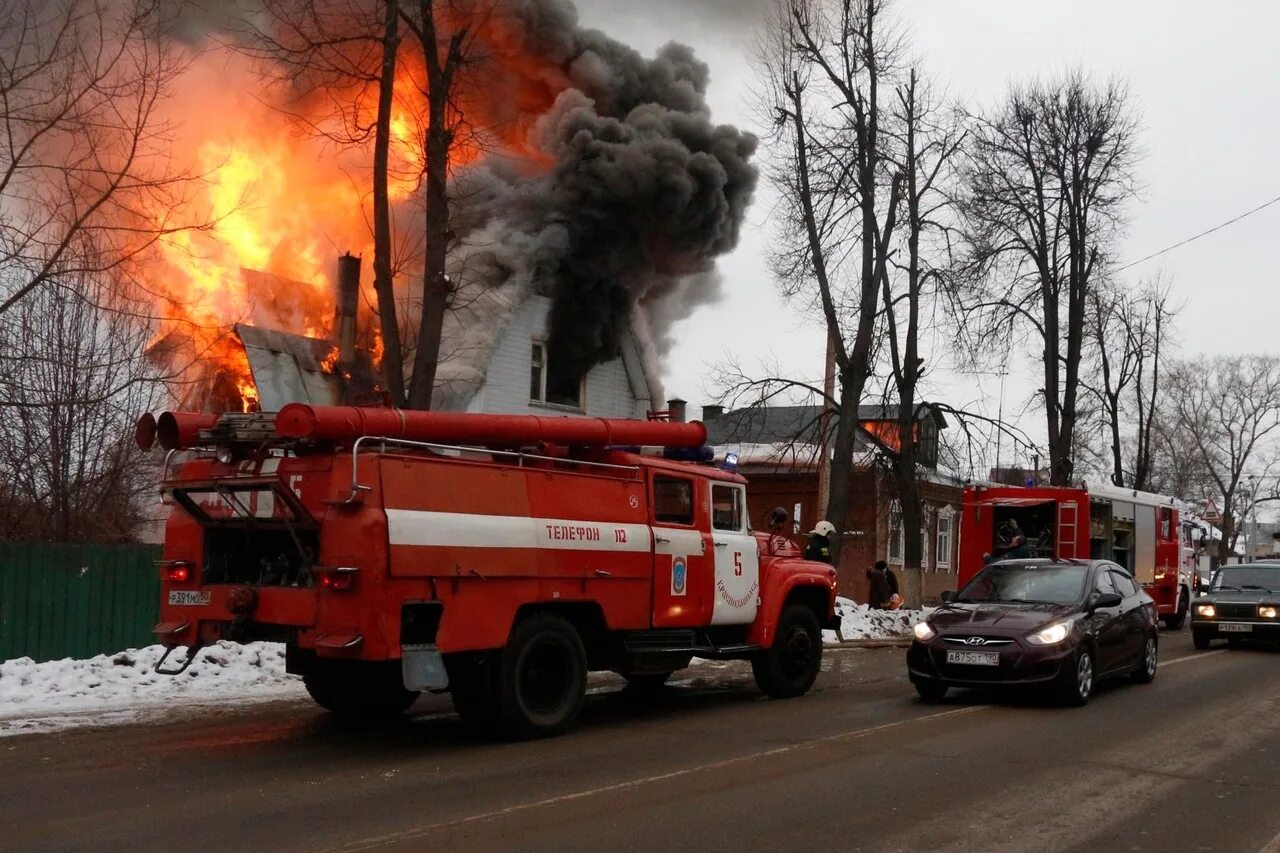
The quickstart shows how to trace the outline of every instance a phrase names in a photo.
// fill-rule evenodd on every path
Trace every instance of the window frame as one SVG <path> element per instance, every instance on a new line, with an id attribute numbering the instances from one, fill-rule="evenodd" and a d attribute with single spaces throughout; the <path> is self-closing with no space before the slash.
<path id="1" fill-rule="evenodd" d="M 533 369 L 539 369 L 539 386 L 538 395 L 529 399 L 530 405 L 572 412 L 586 412 L 586 376 L 584 375 L 579 382 L 576 403 L 562 403 L 547 399 L 551 368 L 547 342 L 545 338 L 534 337 L 531 341 L 530 356 L 530 386 L 532 391 Z M 535 351 L 541 356 L 537 360 L 534 356 Z"/>
<path id="2" fill-rule="evenodd" d="M 709 506 L 712 532 L 741 534 L 746 532 L 746 520 L 745 489 L 740 485 L 733 483 L 721 482 L 712 480 L 709 484 Z M 737 523 L 735 527 L 729 528 L 722 527 L 717 524 L 715 510 L 717 489 L 729 489 L 734 496 L 733 500 Z"/>
<path id="3" fill-rule="evenodd" d="M 902 521 L 902 514 L 900 504 L 896 500 L 891 503 L 887 520 L 886 563 L 902 566 L 904 559 L 904 529 Z"/>
<path id="4" fill-rule="evenodd" d="M 954 546 L 954 525 L 955 513 L 954 508 L 949 505 L 942 509 L 936 514 L 937 524 L 935 535 L 936 563 L 937 570 L 949 572 L 952 566 L 952 557 Z M 947 546 L 944 553 L 942 545 L 942 529 L 944 520 L 947 528 L 946 537 Z"/>
<path id="5" fill-rule="evenodd" d="M 697 521 L 695 506 L 696 502 L 696 484 L 694 478 L 680 475 L 660 472 L 654 472 L 651 478 L 650 485 L 652 499 L 649 513 L 652 524 L 662 526 L 675 527 L 694 528 Z M 659 480 L 686 484 L 689 489 L 689 521 L 676 521 L 660 518 L 658 514 L 658 503 L 657 496 L 658 484 Z"/>
<path id="6" fill-rule="evenodd" d="M 546 341 L 535 337 L 531 342 L 530 381 L 530 387 L 532 391 L 533 370 L 538 369 L 538 390 L 536 395 L 531 396 L 530 402 L 546 405 L 547 366 L 548 362 Z"/>

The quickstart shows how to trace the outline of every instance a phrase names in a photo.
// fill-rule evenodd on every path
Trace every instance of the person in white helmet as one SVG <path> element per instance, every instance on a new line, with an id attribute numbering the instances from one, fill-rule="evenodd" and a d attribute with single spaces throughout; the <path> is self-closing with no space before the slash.
<path id="1" fill-rule="evenodd" d="M 832 564 L 833 560 L 830 538 L 835 532 L 835 526 L 828 521 L 824 520 L 817 523 L 813 530 L 809 532 L 810 541 L 805 551 L 805 559 Z"/>

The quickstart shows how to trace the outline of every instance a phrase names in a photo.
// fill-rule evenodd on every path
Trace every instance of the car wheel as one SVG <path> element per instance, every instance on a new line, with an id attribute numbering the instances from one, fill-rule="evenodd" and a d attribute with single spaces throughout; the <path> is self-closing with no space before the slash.
<path id="1" fill-rule="evenodd" d="M 1090 700 L 1096 680 L 1096 669 L 1093 654 L 1089 648 L 1083 646 L 1078 653 L 1072 666 L 1066 667 L 1060 687 L 1060 695 L 1065 704 L 1078 707 L 1086 705 Z"/>
<path id="2" fill-rule="evenodd" d="M 927 703 L 936 703 L 942 701 L 946 696 L 949 690 L 949 686 L 945 683 L 931 680 L 919 680 L 913 682 L 916 692 L 923 701 Z"/>
<path id="3" fill-rule="evenodd" d="M 1158 666 L 1158 647 L 1156 639 L 1153 635 L 1146 640 L 1142 656 L 1138 663 L 1133 675 L 1134 681 L 1141 684 L 1148 684 L 1154 680 Z"/>
<path id="4" fill-rule="evenodd" d="M 1193 644 L 1196 649 L 1201 651 L 1209 649 L 1211 638 L 1209 632 L 1198 630 L 1193 630 Z"/>
<path id="5" fill-rule="evenodd" d="M 792 698 L 805 694 L 815 682 L 821 665 L 822 651 L 821 629 L 815 611 L 807 605 L 796 603 L 787 606 L 781 614 L 772 646 L 756 654 L 752 660 L 753 674 L 760 689 L 772 698 Z"/>

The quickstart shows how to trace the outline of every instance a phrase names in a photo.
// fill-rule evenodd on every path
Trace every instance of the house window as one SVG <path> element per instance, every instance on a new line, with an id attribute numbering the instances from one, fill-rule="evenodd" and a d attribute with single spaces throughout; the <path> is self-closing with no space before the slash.
<path id="1" fill-rule="evenodd" d="M 939 512 L 937 519 L 937 569 L 950 571 L 953 543 L 953 527 L 954 519 L 953 512 L 949 507 Z"/>
<path id="2" fill-rule="evenodd" d="M 582 409 L 582 381 L 563 370 L 557 370 L 557 366 L 549 361 L 547 344 L 542 341 L 534 340 L 531 347 L 530 390 L 530 401 Z"/>
<path id="3" fill-rule="evenodd" d="M 888 562 L 899 564 L 903 563 L 903 532 L 901 512 L 900 508 L 896 502 L 891 507 L 889 517 L 887 558 Z"/>
<path id="4" fill-rule="evenodd" d="M 927 571 L 930 567 L 930 555 L 929 550 L 931 546 L 930 518 L 931 512 L 927 507 L 922 507 L 920 535 L 921 551 L 920 565 L 922 569 Z"/>

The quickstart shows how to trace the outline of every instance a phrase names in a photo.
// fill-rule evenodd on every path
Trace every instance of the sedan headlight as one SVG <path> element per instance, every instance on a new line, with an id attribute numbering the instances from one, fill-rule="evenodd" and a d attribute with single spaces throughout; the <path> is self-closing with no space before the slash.
<path id="1" fill-rule="evenodd" d="M 1277 608 L 1274 606 L 1260 606 L 1258 609 L 1258 614 L 1260 618 L 1271 619 L 1277 618 Z"/>
<path id="2" fill-rule="evenodd" d="M 1027 641 L 1036 645 L 1054 645 L 1060 643 L 1066 639 L 1070 632 L 1070 627 L 1069 623 L 1060 622 L 1046 627 L 1028 636 Z"/>
<path id="3" fill-rule="evenodd" d="M 1196 612 L 1199 617 L 1212 618 L 1216 616 L 1216 608 L 1211 604 L 1202 604 L 1196 606 Z"/>
<path id="4" fill-rule="evenodd" d="M 921 622 L 914 624 L 913 631 L 914 635 L 918 641 L 926 642 L 936 636 L 936 631 L 926 622 Z"/>

